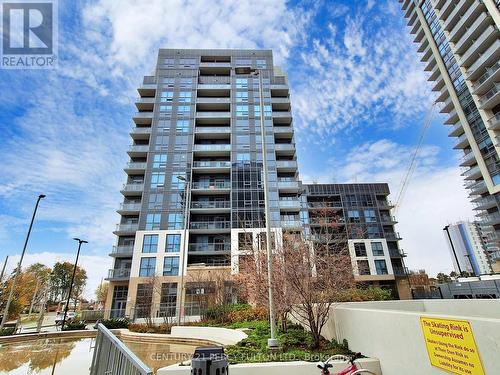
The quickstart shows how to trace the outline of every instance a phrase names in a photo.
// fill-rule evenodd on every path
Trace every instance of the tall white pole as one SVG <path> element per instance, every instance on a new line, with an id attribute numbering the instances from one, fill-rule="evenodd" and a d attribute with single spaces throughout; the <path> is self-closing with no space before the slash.
<path id="1" fill-rule="evenodd" d="M 18 264 L 16 271 L 10 291 L 6 306 L 5 305 L 4 314 L 2 320 L 0 324 L 0 330 L 2 330 L 7 320 L 10 306 L 13 296 L 14 291 L 16 287 L 17 279 L 21 271 L 22 263 L 24 257 L 34 221 L 39 204 L 41 199 L 45 198 L 44 194 L 39 195 L 35 206 L 30 224 L 19 263 Z"/>
<path id="2" fill-rule="evenodd" d="M 4 262 L 1 273 L 0 274 L 0 284 L 3 280 L 3 278 L 5 271 L 9 256 L 7 255 Z"/>
<path id="3" fill-rule="evenodd" d="M 268 340 L 268 348 L 275 348 L 279 345 L 276 339 L 274 310 L 273 289 L 273 257 L 271 243 L 270 214 L 268 187 L 268 170 L 267 157 L 266 140 L 265 123 L 264 119 L 265 115 L 263 92 L 263 83 L 262 70 L 257 70 L 259 78 L 260 119 L 261 135 L 261 141 L 263 165 L 263 173 L 265 212 L 266 238 L 267 261 L 268 269 L 268 289 L 269 301 L 270 337 Z"/>
<path id="4" fill-rule="evenodd" d="M 184 306 L 183 307 L 184 301 L 185 286 L 184 281 L 184 265 L 187 261 L 188 248 L 187 236 L 188 238 L 189 217 L 190 195 L 190 181 L 184 179 L 186 186 L 185 190 L 185 194 L 184 225 L 183 239 L 182 256 L 182 262 L 180 262 L 180 269 L 181 283 L 179 303 L 179 312 L 177 321 L 177 325 L 181 325 L 181 319 L 183 318 Z"/>

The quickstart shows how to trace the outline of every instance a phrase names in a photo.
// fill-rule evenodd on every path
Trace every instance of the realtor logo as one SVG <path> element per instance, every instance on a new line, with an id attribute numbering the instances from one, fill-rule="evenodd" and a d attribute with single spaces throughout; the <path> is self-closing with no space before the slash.
<path id="1" fill-rule="evenodd" d="M 53 68 L 57 65 L 57 2 L 49 0 L 0 0 L 1 5 L 2 37 L 1 63 L 0 67 L 6 69 L 30 69 Z"/>

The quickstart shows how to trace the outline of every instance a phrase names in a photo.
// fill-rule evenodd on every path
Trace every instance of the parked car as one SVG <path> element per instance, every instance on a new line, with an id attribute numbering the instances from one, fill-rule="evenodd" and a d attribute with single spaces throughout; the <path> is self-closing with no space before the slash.
<path id="1" fill-rule="evenodd" d="M 64 317 L 64 312 L 58 312 L 55 319 L 55 324 L 57 325 L 61 325 L 63 321 Z M 67 312 L 66 317 L 66 323 L 74 321 L 76 317 L 76 313 L 74 312 Z"/>

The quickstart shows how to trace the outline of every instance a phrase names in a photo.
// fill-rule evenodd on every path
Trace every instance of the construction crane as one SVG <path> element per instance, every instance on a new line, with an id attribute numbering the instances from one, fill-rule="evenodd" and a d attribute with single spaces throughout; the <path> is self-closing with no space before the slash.
<path id="1" fill-rule="evenodd" d="M 424 139 L 428 129 L 429 129 L 434 112 L 434 109 L 436 105 L 434 101 L 432 105 L 429 109 L 426 114 L 419 138 L 411 157 L 409 166 L 400 184 L 400 189 L 398 193 L 394 208 L 394 214 L 396 214 L 401 204 L 410 181 L 413 173 L 416 167 L 416 162 Z"/>

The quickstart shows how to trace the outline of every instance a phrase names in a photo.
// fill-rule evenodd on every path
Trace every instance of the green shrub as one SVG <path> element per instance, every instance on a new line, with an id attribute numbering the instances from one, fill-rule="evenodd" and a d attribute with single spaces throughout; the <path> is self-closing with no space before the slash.
<path id="1" fill-rule="evenodd" d="M 172 325 L 164 323 L 157 325 L 140 324 L 136 323 L 132 323 L 128 325 L 128 327 L 129 331 L 133 332 L 142 333 L 149 333 L 166 334 L 170 334 Z"/>
<path id="2" fill-rule="evenodd" d="M 292 325 L 294 326 L 288 327 L 287 331 L 280 334 L 278 338 L 281 346 L 286 349 L 291 348 L 305 348 L 310 347 L 313 341 L 310 333 L 306 331 L 303 327 Z"/>
<path id="3" fill-rule="evenodd" d="M 0 336 L 9 336 L 14 334 L 15 332 L 15 327 L 12 327 L 8 328 L 3 328 L 0 332 Z"/>
<path id="4" fill-rule="evenodd" d="M 335 298 L 336 302 L 354 302 L 371 301 L 388 300 L 393 299 L 391 291 L 383 288 L 371 286 L 367 288 L 356 288 L 346 289 L 338 292 Z"/>
<path id="5" fill-rule="evenodd" d="M 130 321 L 126 318 L 112 318 L 110 319 L 105 319 L 100 321 L 106 328 L 111 329 L 120 329 L 125 328 L 125 329 L 129 327 Z"/>
<path id="6" fill-rule="evenodd" d="M 203 323 L 215 325 L 226 324 L 249 321 L 255 321 L 267 319 L 267 311 L 263 308 L 255 308 L 247 304 L 226 304 L 224 305 L 218 305 L 210 307 L 205 313 L 203 317 Z"/>
<path id="7" fill-rule="evenodd" d="M 63 329 L 63 331 L 82 330 L 86 330 L 86 325 L 85 321 L 73 321 L 75 322 L 70 322 L 66 323 Z"/>

